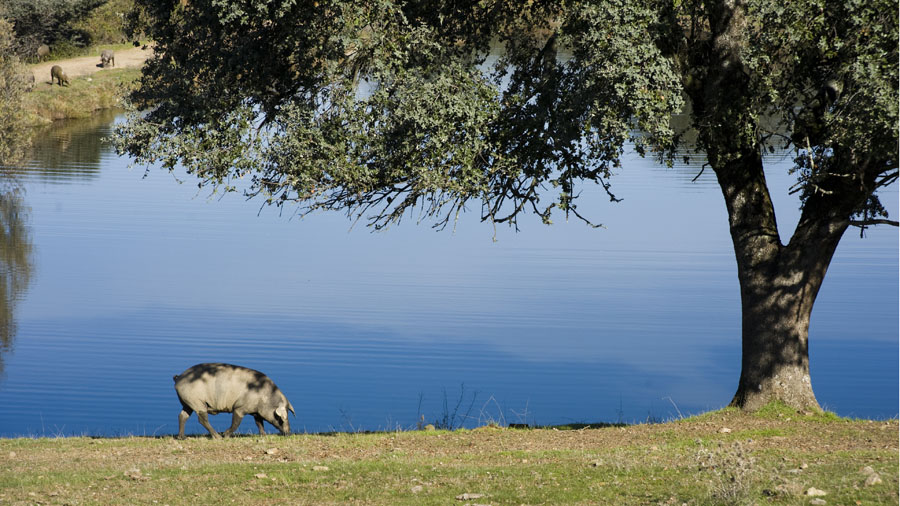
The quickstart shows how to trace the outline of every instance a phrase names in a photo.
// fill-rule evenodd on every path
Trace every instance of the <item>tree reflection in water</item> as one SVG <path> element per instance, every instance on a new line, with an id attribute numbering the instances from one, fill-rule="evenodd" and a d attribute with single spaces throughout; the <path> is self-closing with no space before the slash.
<path id="1" fill-rule="evenodd" d="M 11 350 L 16 331 L 15 311 L 17 304 L 28 288 L 33 272 L 32 254 L 33 250 L 28 223 L 28 210 L 23 199 L 24 190 L 1 175 L 0 179 L 7 179 L 0 183 L 0 374 L 4 369 L 3 355 Z"/>

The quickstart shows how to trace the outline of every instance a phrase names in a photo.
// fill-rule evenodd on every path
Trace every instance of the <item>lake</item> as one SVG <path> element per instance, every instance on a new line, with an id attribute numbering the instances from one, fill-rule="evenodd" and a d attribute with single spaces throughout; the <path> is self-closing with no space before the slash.
<path id="1" fill-rule="evenodd" d="M 293 430 L 303 432 L 411 429 L 421 422 L 470 427 L 490 422 L 541 424 L 662 421 L 722 407 L 732 399 L 740 371 L 740 310 L 739 291 L 724 202 L 710 170 L 696 180 L 697 166 L 667 169 L 632 155 L 612 183 L 622 202 L 611 204 L 601 188 L 585 186 L 580 211 L 608 228 L 596 230 L 558 215 L 552 227 L 528 218 L 516 232 L 479 223 L 476 212 L 462 217 L 455 231 L 436 232 L 413 216 L 386 232 L 374 233 L 336 213 L 300 217 L 233 194 L 214 195 L 187 175 L 130 166 L 102 141 L 116 117 L 110 112 L 87 120 L 60 123 L 40 135 L 30 164 L 16 175 L 24 191 L 3 197 L 5 226 L 0 393 L 0 436 L 155 435 L 176 433 L 179 408 L 171 377 L 198 362 L 221 361 L 257 368 L 272 377 L 296 408 Z M 810 345 L 812 385 L 822 406 L 844 416 L 886 418 L 898 415 L 898 233 L 893 227 L 875 227 L 861 240 L 857 229 L 849 230 L 839 247 L 813 312 Z M 799 217 L 798 200 L 788 194 L 790 161 L 781 157 L 770 160 L 769 178 L 784 241 Z M 881 194 L 893 217 L 898 209 L 897 186 Z M 229 414 L 210 418 L 219 431 L 230 425 Z M 206 433 L 193 415 L 187 424 L 188 433 Z M 246 417 L 240 431 L 256 432 L 252 417 Z"/>

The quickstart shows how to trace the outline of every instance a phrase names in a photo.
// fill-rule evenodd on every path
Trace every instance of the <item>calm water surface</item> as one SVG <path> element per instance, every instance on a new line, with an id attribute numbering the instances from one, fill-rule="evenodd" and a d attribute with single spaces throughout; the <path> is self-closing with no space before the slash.
<path id="1" fill-rule="evenodd" d="M 581 209 L 609 228 L 597 231 L 559 216 L 551 228 L 526 219 L 519 234 L 502 227 L 493 243 L 493 228 L 464 216 L 455 232 L 437 233 L 411 219 L 385 233 L 372 233 L 334 213 L 300 219 L 234 195 L 212 195 L 187 176 L 131 167 L 102 142 L 113 116 L 59 125 L 41 136 L 31 164 L 18 175 L 25 192 L 4 198 L 4 283 L 0 355 L 0 436 L 171 434 L 177 430 L 178 404 L 171 377 L 199 361 L 225 361 L 260 369 L 274 379 L 296 407 L 295 431 L 410 429 L 421 419 L 433 423 L 456 411 L 455 423 L 470 426 L 486 422 L 555 424 L 568 422 L 661 420 L 721 407 L 731 401 L 740 371 L 740 310 L 738 284 L 722 197 L 709 171 L 694 182 L 695 167 L 665 169 L 636 158 L 612 181 L 623 202 L 611 205 L 601 190 L 587 186 Z M 852 229 L 842 241 L 816 305 L 810 335 L 813 386 L 822 405 L 842 415 L 882 418 L 898 415 L 898 240 L 895 228 L 872 229 L 862 241 Z M 783 235 L 793 228 L 799 214 L 784 160 L 773 160 L 770 178 Z M 894 216 L 898 210 L 895 187 L 882 196 Z M 211 423 L 223 431 L 231 417 L 220 414 Z M 188 432 L 206 432 L 192 416 Z M 255 432 L 252 417 L 246 418 L 241 431 Z"/>

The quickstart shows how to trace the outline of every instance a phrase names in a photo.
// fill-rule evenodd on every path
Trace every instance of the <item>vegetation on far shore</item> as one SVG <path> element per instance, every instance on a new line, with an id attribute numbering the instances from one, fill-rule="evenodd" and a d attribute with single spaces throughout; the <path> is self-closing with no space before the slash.
<path id="1" fill-rule="evenodd" d="M 849 420 L 822 414 L 805 415 L 777 408 L 763 416 L 727 409 L 669 423 L 581 429 L 503 429 L 492 426 L 472 430 L 294 435 L 288 437 L 247 435 L 219 441 L 200 436 L 181 441 L 169 437 L 0 439 L 0 503 L 135 504 L 234 503 L 269 504 L 284 501 L 294 504 L 692 504 L 898 504 L 898 421 Z"/>
<path id="2" fill-rule="evenodd" d="M 87 76 L 76 78 L 70 78 L 70 87 L 51 85 L 46 82 L 38 82 L 33 92 L 26 94 L 23 100 L 29 126 L 39 126 L 55 120 L 90 117 L 97 110 L 122 106 L 122 99 L 140 76 L 140 69 L 131 68 L 110 69 Z"/>
<path id="3" fill-rule="evenodd" d="M 123 98 L 135 85 L 140 71 L 133 69 L 114 68 L 84 76 L 69 71 L 69 87 L 52 86 L 49 82 L 49 65 L 58 62 L 67 70 L 67 58 L 98 56 L 104 48 L 118 52 L 133 46 L 133 42 L 143 38 L 138 13 L 132 10 L 133 0 L 12 0 L 0 4 L 0 121 L 0 166 L 14 166 L 23 162 L 31 142 L 33 128 L 60 119 L 90 117 L 96 110 L 120 106 Z M 37 73 L 34 65 L 43 65 Z"/>

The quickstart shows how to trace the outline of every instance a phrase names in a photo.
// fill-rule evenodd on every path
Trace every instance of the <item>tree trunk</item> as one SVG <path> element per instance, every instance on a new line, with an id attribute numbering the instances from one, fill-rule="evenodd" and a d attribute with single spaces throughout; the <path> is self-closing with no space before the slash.
<path id="1" fill-rule="evenodd" d="M 709 28 L 688 31 L 682 55 L 683 82 L 692 107 L 693 123 L 698 133 L 697 146 L 706 152 L 709 165 L 713 167 L 726 204 L 741 290 L 742 312 L 742 367 L 739 384 L 731 405 L 752 411 L 776 400 L 802 411 L 821 410 L 813 392 L 809 369 L 808 329 L 814 303 L 835 250 L 853 215 L 862 209 L 880 183 L 876 179 L 894 161 L 869 158 L 862 147 L 833 145 L 827 157 L 820 157 L 815 183 L 803 188 L 801 217 L 788 245 L 781 242 L 763 168 L 759 118 L 765 106 L 755 97 L 749 69 L 742 59 L 750 42 L 745 14 L 747 0 L 712 0 L 701 3 Z"/>
<path id="2" fill-rule="evenodd" d="M 780 401 L 800 411 L 821 411 L 813 392 L 809 373 L 808 332 L 813 305 L 841 236 L 849 224 L 849 215 L 838 208 L 830 213 L 804 213 L 789 244 L 785 247 L 780 241 L 773 208 L 764 175 L 762 160 L 758 152 L 748 150 L 715 170 L 728 209 L 730 229 L 737 263 L 742 305 L 742 368 L 738 388 L 730 405 L 753 411 L 773 401 Z"/>
<path id="3" fill-rule="evenodd" d="M 821 280 L 812 280 L 800 270 L 777 265 L 782 249 L 780 245 L 771 261 L 775 271 L 787 270 L 787 273 L 771 273 L 767 267 L 762 269 L 746 264 L 738 268 L 741 287 L 742 315 L 742 366 L 738 388 L 730 405 L 753 411 L 773 401 L 780 401 L 796 409 L 816 411 L 820 409 L 812 389 L 809 368 L 808 333 L 811 310 Z M 745 253 L 737 253 L 738 258 L 749 256 Z"/>

